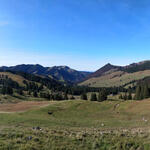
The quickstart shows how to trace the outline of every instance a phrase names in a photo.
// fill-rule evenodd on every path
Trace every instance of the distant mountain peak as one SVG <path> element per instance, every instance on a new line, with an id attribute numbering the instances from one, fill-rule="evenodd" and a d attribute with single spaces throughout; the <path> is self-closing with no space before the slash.
<path id="1" fill-rule="evenodd" d="M 43 67 L 43 66 L 39 64 L 35 64 L 34 66 Z"/>
<path id="2" fill-rule="evenodd" d="M 108 63 L 104 66 L 114 66 L 110 63 Z"/>
<path id="3" fill-rule="evenodd" d="M 106 72 L 112 69 L 119 69 L 120 67 L 121 66 L 116 66 L 109 63 L 108 63 L 102 67 L 98 70 L 90 75 L 89 74 L 90 79 L 92 77 L 98 77 L 102 75 Z"/>
<path id="4" fill-rule="evenodd" d="M 95 72 L 90 74 L 81 84 L 82 85 L 92 86 L 91 85 L 94 87 L 94 84 L 97 88 L 97 85 L 110 86 L 108 85 L 118 86 L 119 84 L 121 85 L 126 82 L 130 80 L 130 82 L 129 83 L 133 81 L 135 82 L 136 78 L 140 78 L 142 78 L 144 76 L 150 76 L 149 74 L 150 68 L 150 60 L 145 60 L 147 61 L 142 61 L 137 63 L 133 63 L 129 65 L 125 66 L 116 66 L 109 63 L 105 65 Z M 125 82 L 125 79 L 121 78 L 123 75 L 127 75 L 123 77 L 126 78 L 129 76 L 127 80 Z M 137 76 L 137 77 L 135 76 L 137 75 L 133 75 L 133 73 L 138 75 Z M 141 71 L 144 74 L 140 74 Z M 102 84 L 105 82 L 106 85 Z M 127 82 L 126 84 L 128 84 Z"/>
<path id="5" fill-rule="evenodd" d="M 117 66 L 110 64 L 112 63 L 107 63 L 107 64 L 100 68 L 100 69 L 102 68 L 111 67 L 109 68 L 114 67 L 115 67 Z"/>

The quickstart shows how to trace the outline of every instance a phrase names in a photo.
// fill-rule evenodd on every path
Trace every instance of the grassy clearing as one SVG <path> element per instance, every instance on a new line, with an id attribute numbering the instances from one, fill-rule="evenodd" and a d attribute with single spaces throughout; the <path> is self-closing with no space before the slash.
<path id="1" fill-rule="evenodd" d="M 4 75 L 9 77 L 7 78 L 10 78 L 14 81 L 18 82 L 20 86 L 24 86 L 24 85 L 23 81 L 26 80 L 26 79 L 18 75 L 8 72 L 0 72 L 0 75 Z"/>

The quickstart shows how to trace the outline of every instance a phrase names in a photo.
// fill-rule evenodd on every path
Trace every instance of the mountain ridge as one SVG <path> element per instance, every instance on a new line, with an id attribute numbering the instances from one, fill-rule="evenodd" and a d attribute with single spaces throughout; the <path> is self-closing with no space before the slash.
<path id="1" fill-rule="evenodd" d="M 8 71 L 8 70 L 13 71 L 19 71 L 28 73 L 38 75 L 46 76 L 54 79 L 57 80 L 65 82 L 78 83 L 82 83 L 91 79 L 94 79 L 94 82 L 98 82 L 93 78 L 100 78 L 106 76 L 111 76 L 111 78 L 120 77 L 121 79 L 119 80 L 123 80 L 122 77 L 123 75 L 128 74 L 132 74 L 141 71 L 150 70 L 150 60 L 145 60 L 147 61 L 142 61 L 137 63 L 133 63 L 125 66 L 119 66 L 108 63 L 96 71 L 94 72 L 78 71 L 67 66 L 62 66 L 44 67 L 39 64 L 23 64 L 9 67 L 5 66 L 0 67 L 1 70 Z M 147 71 L 146 74 L 147 77 L 149 75 Z M 145 74 L 142 75 L 145 77 Z M 139 76 L 139 74 L 137 75 Z M 139 77 L 137 78 L 139 79 Z"/>
<path id="2" fill-rule="evenodd" d="M 147 61 L 142 61 L 137 63 L 133 63 L 125 66 L 119 66 L 113 65 L 109 63 L 105 65 L 93 73 L 92 73 L 82 82 L 78 85 L 90 86 L 95 87 L 100 87 L 104 86 L 108 87 L 113 86 L 122 86 L 127 85 L 130 83 L 136 83 L 136 81 L 150 76 L 150 60 L 145 60 Z"/>
<path id="3" fill-rule="evenodd" d="M 0 67 L 1 70 L 8 71 L 8 70 L 11 71 L 19 71 L 28 73 L 33 74 L 45 76 L 50 76 L 48 77 L 56 79 L 58 80 L 67 82 L 71 82 L 75 83 L 81 81 L 87 76 L 91 73 L 89 72 L 83 71 L 79 71 L 69 68 L 71 67 L 65 66 L 61 66 L 45 67 L 41 66 L 43 65 L 35 64 L 36 65 L 30 64 L 20 64 L 22 65 L 10 66 L 11 67 L 4 66 Z"/>

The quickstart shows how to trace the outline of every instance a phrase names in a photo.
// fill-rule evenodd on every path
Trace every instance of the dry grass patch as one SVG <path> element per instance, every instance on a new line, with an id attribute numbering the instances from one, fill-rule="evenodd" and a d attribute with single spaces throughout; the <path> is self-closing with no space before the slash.
<path id="1" fill-rule="evenodd" d="M 92 87 L 107 87 L 120 86 L 130 83 L 132 81 L 142 79 L 146 77 L 150 76 L 150 70 L 144 70 L 146 71 L 141 71 L 133 73 L 127 73 L 120 71 L 118 71 L 104 75 L 100 77 L 92 78 L 81 83 L 80 84 L 80 85 L 84 85 Z"/>
<path id="2" fill-rule="evenodd" d="M 49 105 L 51 103 L 47 101 L 42 101 L 38 102 L 34 101 L 24 101 L 26 102 L 21 102 L 14 104 L 11 103 L 7 104 L 0 104 L 0 113 L 5 113 L 18 112 L 22 112 L 35 108 L 40 107 L 44 107 Z"/>
<path id="3" fill-rule="evenodd" d="M 24 86 L 24 85 L 23 81 L 26 80 L 26 79 L 18 75 L 13 74 L 9 72 L 0 72 L 0 75 L 4 75 L 9 77 L 7 78 L 11 78 L 14 82 L 15 81 L 19 83 L 19 85 Z"/>

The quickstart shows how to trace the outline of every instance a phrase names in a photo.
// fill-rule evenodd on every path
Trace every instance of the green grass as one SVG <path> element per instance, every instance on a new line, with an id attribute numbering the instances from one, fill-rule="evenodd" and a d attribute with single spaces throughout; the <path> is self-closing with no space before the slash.
<path id="1" fill-rule="evenodd" d="M 54 103 L 53 103 L 47 107 L 43 108 L 36 109 L 21 113 L 4 114 L 0 114 L 0 125 L 15 125 L 20 124 L 28 126 L 38 125 L 46 127 L 50 126 L 67 127 L 87 127 L 102 128 L 101 125 L 103 122 L 105 125 L 103 128 L 133 127 L 146 126 L 150 125 L 150 122 L 144 122 L 142 119 L 143 116 L 145 116 L 147 120 L 150 120 L 150 111 L 148 108 L 150 104 L 150 102 L 148 101 L 137 102 L 131 101 L 124 102 L 118 101 L 108 101 L 100 103 L 99 102 L 79 101 L 75 100 L 77 101 L 65 101 Z M 119 107 L 115 108 L 115 111 L 114 108 L 117 103 L 118 104 L 119 102 Z M 48 110 L 54 113 L 51 115 L 48 114 Z"/>
<path id="2" fill-rule="evenodd" d="M 45 128 L 40 131 L 36 131 L 32 129 L 28 128 L 29 129 L 18 128 L 20 129 L 5 129 L 1 130 L 0 139 L 0 150 L 4 150 L 8 149 L 15 150 L 76 150 L 128 150 L 149 150 L 150 143 L 149 145 L 148 141 L 149 137 L 146 133 L 143 138 L 136 135 L 132 136 L 128 133 L 124 134 L 123 133 L 119 134 L 113 133 L 110 134 L 106 133 L 101 134 L 93 132 L 89 133 L 87 132 L 64 130 L 53 130 Z"/>
<path id="3" fill-rule="evenodd" d="M 43 108 L 39 108 L 25 112 L 19 113 L 4 114 L 0 114 L 0 149 L 23 150 L 27 149 L 38 150 L 58 149 L 65 150 L 75 150 L 73 149 L 82 150 L 90 150 L 94 149 L 105 150 L 135 150 L 137 149 L 148 150 L 150 143 L 149 129 L 150 123 L 150 100 L 138 101 L 108 101 L 100 103 L 98 102 L 83 101 L 79 100 L 75 100 L 73 101 L 63 101 L 52 103 L 48 106 Z M 36 131 L 31 128 L 39 126 L 42 128 L 42 131 L 38 130 Z M 146 122 L 142 120 L 143 117 L 149 121 Z M 47 114 L 50 111 L 54 113 L 51 115 Z M 139 132 L 138 128 L 141 128 L 143 132 Z M 126 128 L 127 132 L 122 131 Z M 31 135 L 32 139 L 28 139 Z M 136 132 L 134 131 L 136 128 Z"/>

